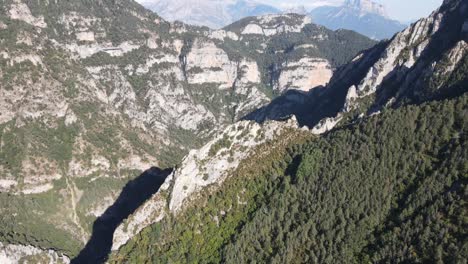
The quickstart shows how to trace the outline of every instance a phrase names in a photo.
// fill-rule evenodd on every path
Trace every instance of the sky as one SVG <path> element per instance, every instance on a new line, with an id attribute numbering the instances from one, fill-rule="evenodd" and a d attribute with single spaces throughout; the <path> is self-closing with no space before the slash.
<path id="1" fill-rule="evenodd" d="M 440 6 L 443 0 L 372 0 L 386 6 L 389 16 L 393 19 L 405 22 L 413 21 L 419 19 L 419 18 L 428 16 L 431 12 Z M 345 1 L 341 0 L 261 0 L 258 2 L 263 2 L 267 4 L 273 5 L 278 7 L 282 7 L 303 5 L 308 8 L 310 8 L 317 4 L 317 2 L 332 2 L 338 5 Z"/>

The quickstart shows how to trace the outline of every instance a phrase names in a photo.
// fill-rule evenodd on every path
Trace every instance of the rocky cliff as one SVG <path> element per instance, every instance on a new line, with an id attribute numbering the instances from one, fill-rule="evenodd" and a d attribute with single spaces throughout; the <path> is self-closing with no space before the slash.
<path id="1" fill-rule="evenodd" d="M 463 33 L 463 25 L 467 7 L 463 2 L 452 1 L 443 6 L 429 17 L 421 20 L 397 35 L 390 40 L 360 54 L 349 63 L 338 70 L 327 87 L 308 92 L 294 91 L 285 94 L 266 107 L 249 115 L 246 119 L 252 119 L 264 124 L 263 130 L 268 130 L 272 123 L 268 119 L 284 120 L 290 118 L 291 113 L 300 115 L 302 125 L 310 125 L 310 131 L 305 126 L 302 130 L 312 134 L 322 134 L 340 126 L 345 126 L 376 114 L 385 109 L 399 107 L 404 104 L 415 103 L 456 96 L 466 91 L 466 75 L 459 71 L 466 71 L 466 56 L 467 46 Z M 172 177 L 168 179 L 164 191 L 156 195 L 135 215 L 129 218 L 129 222 L 119 228 L 114 241 L 115 250 L 146 226 L 161 221 L 166 213 L 175 214 L 180 210 L 183 201 L 190 196 L 197 197 L 195 190 L 205 187 L 206 192 L 210 184 L 220 185 L 224 180 L 221 176 L 224 171 L 236 170 L 239 162 L 244 159 L 236 154 L 237 147 L 232 145 L 231 139 L 235 136 L 232 132 L 236 124 L 225 131 L 223 135 L 210 142 L 197 152 L 190 153 Z M 232 162 L 224 160 L 220 157 L 206 161 L 209 150 L 221 142 Z M 242 122 L 237 125 L 250 130 L 242 133 L 254 133 L 258 130 Z M 264 31 L 260 29 L 254 32 L 250 30 L 248 34 L 264 35 Z M 242 30 L 255 28 L 253 22 L 249 22 Z M 288 122 L 297 122 L 294 116 Z M 248 156 L 247 148 L 242 157 Z"/>
<path id="2" fill-rule="evenodd" d="M 146 227 L 162 220 L 168 215 L 172 216 L 186 208 L 201 195 L 205 196 L 221 187 L 229 177 L 233 177 L 240 164 L 253 155 L 260 146 L 268 146 L 284 139 L 305 131 L 300 130 L 295 119 L 292 118 L 286 122 L 280 122 L 270 121 L 261 126 L 257 123 L 250 121 L 243 121 L 229 126 L 211 141 L 198 150 L 193 150 L 184 159 L 179 168 L 168 177 L 159 191 L 124 222 L 119 227 L 114 234 L 112 250 L 117 250 L 129 240 Z"/>
<path id="3" fill-rule="evenodd" d="M 370 47 L 374 42 L 358 34 L 334 32 L 313 25 L 303 17 L 281 16 L 257 18 L 269 27 L 281 24 L 283 29 L 263 35 L 254 42 L 258 36 L 227 29 L 213 31 L 180 23 L 170 23 L 132 1 L 50 1 L 5 0 L 0 10 L 0 212 L 4 217 L 1 221 L 1 240 L 13 244 L 31 245 L 45 249 L 54 249 L 70 256 L 75 256 L 92 234 L 93 222 L 112 205 L 127 182 L 153 166 L 168 167 L 178 164 L 189 149 L 201 147 L 226 126 L 240 119 L 252 110 L 268 103 L 274 96 L 291 89 L 308 90 L 319 84 L 327 82 L 333 70 L 362 49 Z M 352 48 L 335 53 L 330 48 L 339 46 L 343 41 Z M 285 35 L 292 36 L 285 47 L 281 42 Z M 299 57 L 305 53 L 312 54 L 302 61 Z"/>
<path id="4" fill-rule="evenodd" d="M 448 0 L 428 18 L 422 19 L 389 40 L 363 52 L 335 72 L 328 85 L 307 91 L 290 91 L 277 98 L 267 106 L 247 116 L 251 121 L 243 121 L 228 127 L 213 140 L 197 151 L 192 151 L 166 181 L 164 187 L 118 228 L 114 240 L 114 250 L 126 244 L 111 256 L 111 263 L 125 263 L 130 261 L 209 262 L 219 263 L 260 262 L 288 263 L 383 262 L 463 261 L 465 254 L 463 213 L 458 213 L 466 202 L 466 143 L 467 41 L 465 28 L 468 6 L 465 1 Z M 257 37 L 264 37 L 263 25 L 261 30 L 255 30 Z M 258 131 L 265 135 L 266 141 L 258 140 Z M 307 127 L 300 129 L 296 121 Z"/>
<path id="5" fill-rule="evenodd" d="M 44 250 L 30 246 L 16 245 L 11 244 L 9 245 L 5 245 L 2 243 L 0 243 L 0 262 L 5 264 L 24 263 L 41 263 L 66 264 L 70 263 L 70 259 L 67 257 L 55 252 L 51 250 Z"/>
<path id="6" fill-rule="evenodd" d="M 426 18 L 420 20 L 392 38 L 386 45 L 385 49 L 379 50 L 375 53 L 371 51 L 369 55 L 358 55 L 350 65 L 345 67 L 335 75 L 335 79 L 330 82 L 330 92 L 341 89 L 346 75 L 360 75 L 364 77 L 357 82 L 350 83 L 344 98 L 344 104 L 336 119 L 351 113 L 352 118 L 362 115 L 373 115 L 388 107 L 397 107 L 407 103 L 417 103 L 430 100 L 437 100 L 454 97 L 464 92 L 467 79 L 463 73 L 466 67 L 466 58 L 468 49 L 467 40 L 463 33 L 463 26 L 468 10 L 468 6 L 465 2 L 451 1 L 446 1 L 442 7 Z"/>
<path id="7" fill-rule="evenodd" d="M 401 32 L 395 35 L 391 40 L 380 43 L 371 49 L 364 51 L 358 55 L 348 64 L 337 70 L 325 88 L 303 94 L 293 91 L 289 92 L 278 98 L 269 105 L 245 117 L 261 122 L 268 119 L 278 119 L 291 114 L 295 114 L 301 124 L 311 127 L 317 133 L 324 133 L 335 127 L 338 123 L 345 124 L 366 116 L 376 114 L 387 108 L 397 107 L 409 103 L 414 103 L 430 100 L 438 100 L 455 96 L 463 93 L 466 82 L 463 72 L 466 67 L 466 35 L 463 30 L 463 26 L 466 19 L 466 4 L 462 2 L 449 1 L 427 18 L 420 20 Z"/>

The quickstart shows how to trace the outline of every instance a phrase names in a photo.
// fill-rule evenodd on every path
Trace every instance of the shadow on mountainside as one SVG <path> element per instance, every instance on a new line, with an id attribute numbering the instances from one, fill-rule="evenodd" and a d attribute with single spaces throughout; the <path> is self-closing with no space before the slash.
<path id="1" fill-rule="evenodd" d="M 71 263 L 80 264 L 91 264 L 104 263 L 107 259 L 112 247 L 113 237 L 116 228 L 130 215 L 154 194 L 158 191 L 160 187 L 164 182 L 166 178 L 172 171 L 172 169 L 167 169 L 163 170 L 153 167 L 143 173 L 138 177 L 128 183 L 123 189 L 117 200 L 94 222 L 92 236 L 86 245 L 81 251 L 78 256 L 71 261 Z"/>
<path id="2" fill-rule="evenodd" d="M 318 124 L 320 120 L 329 117 L 335 117 L 341 110 L 345 103 L 348 90 L 351 86 L 359 84 L 362 79 L 366 76 L 370 68 L 380 58 L 382 53 L 388 45 L 388 41 L 383 41 L 368 49 L 361 52 L 362 55 L 337 69 L 329 82 L 326 86 L 318 86 L 313 88 L 307 92 L 295 90 L 290 90 L 281 95 L 265 106 L 253 111 L 242 118 L 242 120 L 251 120 L 260 123 L 270 120 L 282 121 L 288 118 L 292 115 L 295 115 L 300 126 L 306 126 L 311 128 Z"/>
<path id="3" fill-rule="evenodd" d="M 295 115 L 298 121 L 300 126 L 309 126 L 313 124 L 313 120 L 309 120 L 310 111 L 310 107 L 314 105 L 314 101 L 323 93 L 325 87 L 317 87 L 309 92 L 305 92 L 296 90 L 290 90 L 272 100 L 270 103 L 245 115 L 241 120 L 250 120 L 258 123 L 262 123 L 268 120 L 284 121 L 293 115 Z"/>

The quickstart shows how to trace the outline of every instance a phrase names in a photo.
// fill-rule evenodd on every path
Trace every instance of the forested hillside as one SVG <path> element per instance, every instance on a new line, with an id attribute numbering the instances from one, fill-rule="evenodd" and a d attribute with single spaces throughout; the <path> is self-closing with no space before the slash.
<path id="1" fill-rule="evenodd" d="M 131 263 L 465 263 L 468 258 L 466 201 L 468 169 L 467 131 L 468 119 L 468 2 L 464 0 L 446 0 L 440 8 L 388 40 L 378 43 L 351 31 L 334 31 L 312 24 L 308 17 L 293 14 L 250 17 L 218 30 L 167 22 L 132 0 L 66 1 L 28 0 L 5 0 L 0 7 L 0 216 L 0 261 L 62 263 Z"/>
<path id="2" fill-rule="evenodd" d="M 223 190 L 195 202 L 193 207 L 174 219 L 167 219 L 146 229 L 113 257 L 111 263 L 151 262 L 156 263 L 214 263 L 218 262 L 235 263 L 354 263 L 425 262 L 462 263 L 467 258 L 466 239 L 466 200 L 468 168 L 467 130 L 468 126 L 468 95 L 459 98 L 404 107 L 396 110 L 388 110 L 349 127 L 332 132 L 323 137 L 294 138 L 285 149 L 278 148 L 268 159 L 256 160 L 253 155 L 224 186 Z"/>
<path id="3" fill-rule="evenodd" d="M 468 174 L 467 145 L 468 106 L 466 61 L 467 55 L 467 3 L 459 0 L 447 0 L 438 10 L 393 37 L 362 53 L 337 71 L 327 86 L 308 93 L 290 92 L 246 118 L 260 122 L 270 119 L 286 120 L 296 113 L 300 123 L 314 127 L 280 135 L 273 141 L 259 147 L 217 183 L 194 192 L 181 209 L 170 207 L 174 200 L 180 200 L 181 190 L 168 188 L 167 198 L 169 206 L 157 209 L 165 214 L 156 221 L 145 224 L 146 228 L 111 256 L 111 263 L 151 262 L 156 263 L 428 263 L 464 263 L 467 257 L 466 188 Z M 202 176 L 194 169 L 191 177 L 180 172 L 205 164 L 193 153 L 200 165 L 187 165 L 177 170 L 167 184 L 174 187 Z M 247 22 L 238 27 L 255 31 Z M 225 153 L 232 150 L 227 143 Z M 198 154 L 203 158 L 203 149 Z"/>
<path id="4" fill-rule="evenodd" d="M 274 95 L 288 89 L 301 88 L 307 90 L 316 87 L 315 74 L 326 71 L 325 78 L 319 79 L 319 84 L 326 84 L 336 67 L 351 59 L 356 53 L 373 45 L 374 41 L 355 33 L 342 34 L 327 30 L 308 32 L 310 22 L 303 24 L 304 16 L 286 26 L 295 28 L 294 32 L 278 32 L 262 39 L 263 43 L 255 43 L 259 50 L 252 50 L 239 34 L 224 30 L 213 30 L 179 23 L 170 23 L 132 0 L 83 0 L 67 1 L 27 0 L 2 0 L 0 6 L 0 216 L 0 241 L 6 245 L 29 245 L 43 250 L 50 249 L 75 257 L 92 236 L 93 224 L 118 198 L 124 186 L 152 167 L 166 168 L 176 166 L 191 149 L 200 147 L 226 126 L 235 122 L 252 110 L 268 103 Z M 327 34 L 327 39 L 309 40 L 317 45 L 294 50 L 289 48 L 302 45 L 303 40 L 322 33 Z M 289 22 L 289 16 L 276 16 L 278 24 Z M 339 41 L 349 44 L 350 49 L 338 49 Z M 304 53 L 311 54 L 306 62 L 297 62 Z M 280 38 L 291 38 L 287 46 L 280 44 Z M 274 78 L 269 76 L 269 68 L 277 69 Z M 336 55 L 330 55 L 330 46 Z"/>

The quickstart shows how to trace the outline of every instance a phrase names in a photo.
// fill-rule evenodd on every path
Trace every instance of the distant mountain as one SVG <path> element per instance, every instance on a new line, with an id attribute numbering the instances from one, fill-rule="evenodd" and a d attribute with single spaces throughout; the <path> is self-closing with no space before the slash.
<path id="1" fill-rule="evenodd" d="M 254 0 L 228 0 L 224 1 L 218 0 L 141 0 L 142 4 L 149 9 L 155 12 L 167 20 L 172 21 L 181 21 L 188 24 L 203 26 L 207 26 L 214 29 L 221 28 L 241 19 L 252 16 L 258 16 L 268 14 L 295 13 L 309 15 L 313 18 L 314 22 L 334 30 L 341 29 L 347 29 L 352 30 L 377 40 L 388 38 L 405 28 L 406 25 L 390 18 L 388 16 L 384 6 L 369 0 L 349 0 L 343 1 L 327 0 L 317 0 L 311 1 L 304 6 L 295 6 L 293 5 L 286 9 L 281 10 L 273 6 L 263 4 Z"/>
<path id="2" fill-rule="evenodd" d="M 331 29 L 349 29 L 365 35 L 374 39 L 384 39 L 393 36 L 395 33 L 404 29 L 405 25 L 388 17 L 384 6 L 371 1 L 372 0 L 347 0 L 343 5 L 338 7 L 332 6 L 324 6 L 313 9 L 310 13 L 310 15 L 316 23 L 321 24 Z"/>
<path id="3" fill-rule="evenodd" d="M 170 21 L 181 21 L 191 25 L 207 26 L 214 29 L 221 28 L 233 22 L 246 17 L 281 13 L 281 11 L 271 6 L 248 0 L 229 0 L 225 1 L 215 0 L 157 0 L 142 2 L 146 7 Z"/>

